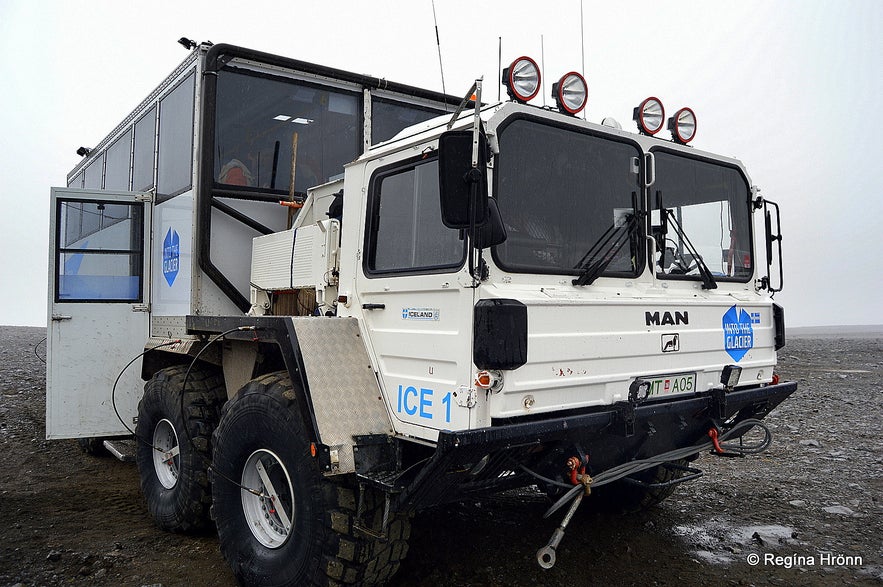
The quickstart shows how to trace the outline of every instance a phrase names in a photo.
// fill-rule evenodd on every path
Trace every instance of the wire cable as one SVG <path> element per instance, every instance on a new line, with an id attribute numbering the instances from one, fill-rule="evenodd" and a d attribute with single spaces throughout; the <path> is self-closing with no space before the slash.
<path id="1" fill-rule="evenodd" d="M 111 400 L 113 409 L 118 419 L 125 429 L 139 440 L 136 434 L 126 423 L 121 416 L 116 405 L 115 398 L 115 392 L 118 384 L 122 376 L 128 368 L 130 366 L 136 361 L 148 353 L 156 349 L 181 343 L 181 339 L 178 339 L 167 343 L 163 343 L 149 349 L 148 349 L 137 355 L 124 366 L 117 376 L 112 387 Z M 151 443 L 144 441 L 143 442 L 154 448 Z"/>
<path id="2" fill-rule="evenodd" d="M 40 356 L 37 351 L 38 347 L 43 343 L 47 341 L 47 337 L 43 337 L 40 341 L 35 344 L 33 348 L 33 351 L 35 355 L 42 363 L 46 364 L 46 360 L 45 358 Z"/>
<path id="3" fill-rule="evenodd" d="M 706 441 L 699 445 L 694 445 L 677 449 L 645 459 L 624 463 L 606 470 L 593 477 L 591 487 L 602 486 L 650 468 L 658 466 L 666 462 L 681 460 L 715 447 L 711 441 Z M 719 437 L 723 440 L 742 436 L 756 426 L 760 428 L 765 433 L 763 439 L 754 444 L 732 443 L 721 442 L 720 447 L 733 454 L 755 454 L 765 451 L 771 443 L 773 433 L 758 419 L 747 419 L 738 423 Z M 585 488 L 581 485 L 575 485 L 566 493 L 543 515 L 545 519 L 575 498 L 579 492 L 584 492 Z"/>

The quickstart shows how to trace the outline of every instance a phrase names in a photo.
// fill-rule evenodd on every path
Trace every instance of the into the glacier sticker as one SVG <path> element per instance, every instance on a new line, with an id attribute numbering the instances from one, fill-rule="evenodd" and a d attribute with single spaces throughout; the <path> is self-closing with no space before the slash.
<path id="1" fill-rule="evenodd" d="M 163 241 L 162 258 L 162 272 L 170 288 L 175 280 L 179 272 L 180 250 L 180 238 L 177 232 L 170 227 Z"/>
<path id="2" fill-rule="evenodd" d="M 722 316 L 722 323 L 724 338 L 724 347 L 726 351 L 736 362 L 740 361 L 753 346 L 753 339 L 752 316 L 744 309 L 738 309 L 735 304 Z"/>

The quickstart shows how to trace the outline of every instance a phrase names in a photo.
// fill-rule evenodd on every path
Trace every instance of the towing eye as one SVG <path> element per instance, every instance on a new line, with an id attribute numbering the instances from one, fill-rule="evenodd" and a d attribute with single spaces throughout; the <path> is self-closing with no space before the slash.
<path id="1" fill-rule="evenodd" d="M 579 491 L 573 500 L 567 513 L 560 524 L 555 530 L 548 544 L 537 551 L 537 562 L 543 569 L 551 569 L 556 561 L 556 550 L 564 535 L 565 530 L 581 503 L 583 498 L 591 494 L 591 486 L 593 479 L 585 471 L 585 460 L 581 461 L 578 457 L 573 456 L 568 459 L 566 464 L 570 471 L 570 480 L 573 485 L 583 487 L 584 491 Z M 545 518 L 553 512 L 549 511 Z"/>

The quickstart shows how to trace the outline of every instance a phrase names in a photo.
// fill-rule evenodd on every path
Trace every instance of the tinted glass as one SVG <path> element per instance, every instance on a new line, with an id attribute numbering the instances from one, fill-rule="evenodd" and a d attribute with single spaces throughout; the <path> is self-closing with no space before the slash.
<path id="1" fill-rule="evenodd" d="M 445 268 L 460 267 L 465 257 L 465 247 L 459 230 L 446 228 L 442 222 L 438 186 L 438 164 L 436 159 L 425 163 L 381 176 L 374 184 L 372 203 L 371 241 L 368 263 L 369 270 L 387 272 L 425 270 L 433 268 Z"/>
<path id="2" fill-rule="evenodd" d="M 68 182 L 68 187 L 77 188 L 83 188 L 83 172 L 80 172 Z"/>
<path id="3" fill-rule="evenodd" d="M 141 297 L 141 288 L 143 261 L 143 204 L 114 204 L 94 202 L 73 202 L 61 201 L 59 205 L 59 232 L 56 300 L 61 301 L 139 301 Z"/>
<path id="4" fill-rule="evenodd" d="M 100 190 L 102 186 L 103 171 L 104 153 L 96 157 L 86 168 L 84 172 L 84 188 L 87 189 Z"/>
<path id="5" fill-rule="evenodd" d="M 431 119 L 444 113 L 442 110 L 436 109 L 383 99 L 372 98 L 372 117 L 371 121 L 372 129 L 371 137 L 373 145 L 390 139 L 406 127 Z"/>
<path id="6" fill-rule="evenodd" d="M 193 124 L 194 76 L 190 75 L 169 94 L 160 101 L 160 108 L 157 191 L 160 196 L 171 196 L 186 190 L 191 186 L 193 149 Z"/>
<path id="7" fill-rule="evenodd" d="M 219 73 L 215 145 L 215 177 L 219 184 L 288 192 L 290 188 L 293 157 L 296 153 L 295 188 L 299 194 L 306 190 L 343 174 L 343 165 L 355 159 L 360 151 L 362 117 L 361 112 L 361 95 L 323 87 L 313 86 L 287 79 L 262 77 L 227 70 Z"/>
<path id="8" fill-rule="evenodd" d="M 107 190 L 118 190 L 125 191 L 129 190 L 129 184 L 131 145 L 132 130 L 129 130 L 112 144 L 107 150 L 105 170 L 105 181 L 104 188 Z"/>
<path id="9" fill-rule="evenodd" d="M 134 126 L 134 148 L 132 189 L 136 191 L 148 190 L 154 187 L 154 175 L 156 107 L 154 105 Z"/>
<path id="10" fill-rule="evenodd" d="M 625 220 L 634 214 L 632 193 L 639 193 L 638 150 L 633 145 L 521 118 L 509 124 L 500 133 L 500 153 L 497 160 L 495 197 L 508 235 L 507 242 L 494 248 L 494 258 L 501 267 L 511 271 L 571 274 L 578 274 L 585 264 L 598 261 L 599 257 L 586 258 L 586 253 L 614 231 L 624 231 Z M 643 241 L 635 230 L 631 235 L 623 234 L 625 242 L 606 269 L 605 274 L 636 274 L 641 264 Z"/>
<path id="11" fill-rule="evenodd" d="M 676 223 L 680 225 L 686 238 L 679 236 L 673 226 L 669 226 L 666 234 L 658 240 L 665 242 L 664 253 L 656 266 L 664 275 L 698 275 L 697 264 L 685 240 L 691 243 L 713 275 L 717 277 L 732 277 L 744 282 L 752 276 L 750 193 L 747 183 L 738 169 L 670 153 L 655 151 L 657 179 L 651 190 L 651 201 L 654 207 L 652 216 L 654 225 L 660 225 L 656 194 L 661 193 L 664 207 L 671 211 Z"/>

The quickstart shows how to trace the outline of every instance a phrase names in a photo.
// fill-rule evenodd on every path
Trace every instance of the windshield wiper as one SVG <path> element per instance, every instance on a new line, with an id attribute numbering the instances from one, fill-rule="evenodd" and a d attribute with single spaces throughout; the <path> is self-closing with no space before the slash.
<path id="1" fill-rule="evenodd" d="M 576 265 L 577 268 L 582 270 L 580 276 L 572 281 L 573 285 L 583 286 L 592 284 L 615 258 L 624 245 L 630 238 L 638 224 L 638 214 L 634 212 L 626 216 L 627 221 L 619 225 L 615 222 L 600 236 Z"/>
<path id="2" fill-rule="evenodd" d="M 703 289 L 717 289 L 717 284 L 711 272 L 681 227 L 671 209 L 664 208 L 660 208 L 662 216 L 666 218 L 673 226 L 677 235 L 693 257 L 703 283 Z"/>

